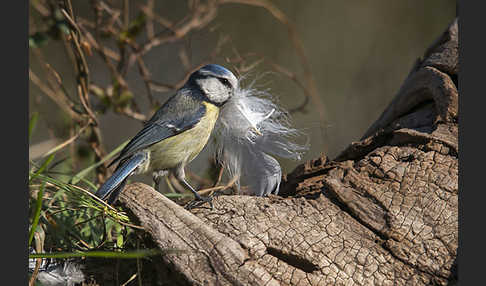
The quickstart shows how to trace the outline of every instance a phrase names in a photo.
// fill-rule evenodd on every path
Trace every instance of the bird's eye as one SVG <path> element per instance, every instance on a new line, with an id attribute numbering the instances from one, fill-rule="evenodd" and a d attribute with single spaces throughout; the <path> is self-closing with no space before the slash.
<path id="1" fill-rule="evenodd" d="M 222 84 L 231 88 L 232 87 L 228 79 L 224 78 L 218 78 L 219 80 Z"/>

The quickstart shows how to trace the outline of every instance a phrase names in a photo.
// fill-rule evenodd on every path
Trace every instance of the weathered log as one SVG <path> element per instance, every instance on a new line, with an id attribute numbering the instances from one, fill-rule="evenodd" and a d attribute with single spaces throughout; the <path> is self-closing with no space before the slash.
<path id="1" fill-rule="evenodd" d="M 324 157 L 303 164 L 286 177 L 281 188 L 281 196 L 260 197 L 242 196 L 219 196 L 214 199 L 214 209 L 199 208 L 188 211 L 144 184 L 137 183 L 127 186 L 119 199 L 133 213 L 161 249 L 174 248 L 186 251 L 164 255 L 157 266 L 161 275 L 160 284 L 169 285 L 438 285 L 456 284 L 457 279 L 458 213 L 458 93 L 457 89 L 458 59 L 458 28 L 456 19 L 428 50 L 423 60 L 418 60 L 392 102 L 359 142 L 354 142 L 332 161 Z"/>

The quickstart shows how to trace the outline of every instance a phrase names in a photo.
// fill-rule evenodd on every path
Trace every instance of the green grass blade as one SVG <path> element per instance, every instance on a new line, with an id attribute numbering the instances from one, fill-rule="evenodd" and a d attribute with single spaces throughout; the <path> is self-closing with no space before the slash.
<path id="1" fill-rule="evenodd" d="M 55 179 L 51 177 L 42 175 L 38 175 L 39 179 L 40 179 L 49 183 L 72 194 L 77 193 L 81 193 L 91 198 L 90 202 L 96 203 L 89 205 L 93 208 L 102 209 L 107 208 L 113 211 L 111 215 L 115 216 L 119 216 L 118 212 L 112 207 L 89 191 L 75 185 L 69 184 Z M 77 199 L 79 204 L 80 196 Z M 124 217 L 120 219 L 125 220 Z"/>
<path id="2" fill-rule="evenodd" d="M 127 140 L 103 158 L 103 159 L 96 163 L 84 169 L 78 173 L 72 178 L 71 182 L 72 184 L 76 184 L 90 172 L 102 164 L 106 161 L 113 157 L 124 148 L 127 143 L 128 145 L 129 140 Z"/>
<path id="3" fill-rule="evenodd" d="M 39 220 L 42 206 L 43 194 L 44 194 L 45 182 L 42 182 L 37 195 L 36 206 L 34 217 L 32 222 L 31 229 L 29 235 L 28 245 L 30 246 L 34 236 Z"/>
<path id="4" fill-rule="evenodd" d="M 178 198 L 191 197 L 194 195 L 187 193 L 164 193 L 162 194 L 169 198 Z"/>
<path id="5" fill-rule="evenodd" d="M 34 112 L 31 117 L 29 121 L 28 132 L 28 137 L 30 143 L 31 136 L 38 120 L 38 116 L 39 116 L 38 112 Z"/>
<path id="6" fill-rule="evenodd" d="M 79 178 L 79 182 L 80 181 L 88 185 L 88 188 L 89 186 L 92 190 L 96 191 L 97 189 L 97 187 L 90 181 L 84 178 Z"/>
<path id="7" fill-rule="evenodd" d="M 124 259 L 128 259 L 141 258 L 161 254 L 177 252 L 184 252 L 181 250 L 171 249 L 167 250 L 151 249 L 144 249 L 146 250 L 128 251 L 123 252 L 111 251 L 97 251 L 75 252 L 67 252 L 45 253 L 41 253 L 29 254 L 29 259 L 36 258 L 55 258 L 59 259 L 79 257 L 92 257 L 107 258 Z"/>
<path id="8" fill-rule="evenodd" d="M 30 182 L 45 170 L 50 163 L 54 158 L 55 154 L 51 154 L 44 162 L 36 172 L 31 176 L 29 180 L 29 185 L 30 183 Z"/>

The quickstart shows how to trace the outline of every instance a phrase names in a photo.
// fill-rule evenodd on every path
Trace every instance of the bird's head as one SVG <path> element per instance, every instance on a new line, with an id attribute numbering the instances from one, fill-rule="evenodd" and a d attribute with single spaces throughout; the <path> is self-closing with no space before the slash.
<path id="1" fill-rule="evenodd" d="M 218 106 L 223 105 L 233 94 L 238 87 L 238 80 L 232 72 L 222 66 L 214 64 L 208 64 L 191 74 L 188 83 L 195 86 L 200 89 L 208 101 Z"/>

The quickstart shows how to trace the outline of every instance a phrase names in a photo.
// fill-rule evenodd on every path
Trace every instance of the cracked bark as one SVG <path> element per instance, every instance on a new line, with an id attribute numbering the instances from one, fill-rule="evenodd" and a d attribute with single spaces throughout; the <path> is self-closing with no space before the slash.
<path id="1" fill-rule="evenodd" d="M 304 163 L 284 178 L 280 196 L 262 198 L 246 196 L 221 196 L 214 199 L 214 209 L 195 209 L 189 212 L 146 185 L 138 183 L 127 186 L 120 199 L 146 229 L 157 246 L 163 249 L 182 249 L 186 252 L 164 255 L 157 265 L 160 285 L 450 285 L 457 282 L 458 211 L 458 101 L 457 78 L 459 68 L 458 59 L 458 29 L 457 18 L 425 53 L 424 59 L 418 60 L 392 102 L 359 142 L 353 142 L 334 161 L 323 157 Z"/>

